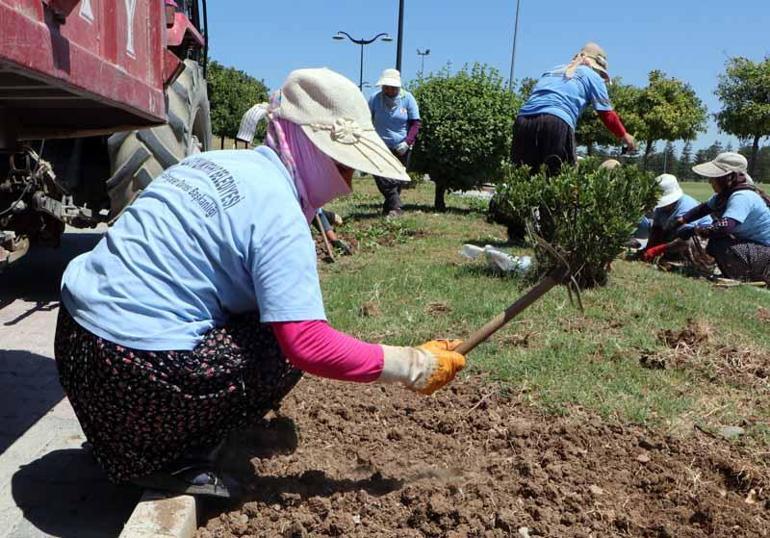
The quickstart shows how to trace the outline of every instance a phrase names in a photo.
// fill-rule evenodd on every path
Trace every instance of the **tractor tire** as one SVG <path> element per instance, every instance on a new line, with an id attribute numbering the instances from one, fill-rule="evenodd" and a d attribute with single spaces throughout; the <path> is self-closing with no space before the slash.
<path id="1" fill-rule="evenodd" d="M 193 60 L 184 60 L 185 69 L 166 91 L 167 123 L 153 128 L 117 133 L 110 136 L 108 142 L 111 175 L 106 185 L 110 201 L 110 221 L 114 221 L 139 195 L 150 182 L 167 168 L 179 162 L 190 154 L 209 150 L 211 146 L 211 126 L 208 94 L 202 67 Z"/>

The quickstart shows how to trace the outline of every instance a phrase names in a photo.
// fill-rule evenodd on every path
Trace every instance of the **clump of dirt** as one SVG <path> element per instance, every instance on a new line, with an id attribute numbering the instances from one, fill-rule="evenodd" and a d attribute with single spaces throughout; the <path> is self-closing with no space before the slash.
<path id="1" fill-rule="evenodd" d="M 764 350 L 744 348 L 733 346 L 720 347 L 716 352 L 716 358 L 714 365 L 717 375 L 731 379 L 738 379 L 742 385 L 751 385 L 759 388 L 770 389 L 770 353 Z"/>
<path id="2" fill-rule="evenodd" d="M 448 303 L 442 302 L 429 302 L 426 307 L 426 313 L 433 315 L 444 315 L 452 312 L 452 308 Z"/>
<path id="3" fill-rule="evenodd" d="M 523 334 L 507 334 L 500 336 L 496 336 L 495 340 L 506 346 L 511 346 L 527 348 L 530 346 L 530 340 L 533 335 L 531 332 L 527 332 Z"/>
<path id="4" fill-rule="evenodd" d="M 769 474 L 732 444 L 697 432 L 682 440 L 646 429 L 612 424 L 577 410 L 569 417 L 545 416 L 483 378 L 473 377 L 456 382 L 433 397 L 423 397 L 393 386 L 343 384 L 312 378 L 304 379 L 285 401 L 280 414 L 238 437 L 251 454 L 252 477 L 241 471 L 250 495 L 241 508 L 224 513 L 210 512 L 197 538 L 241 536 L 484 537 L 523 536 L 766 536 L 770 527 Z"/>
<path id="5" fill-rule="evenodd" d="M 360 306 L 359 311 L 359 315 L 362 317 L 378 317 L 382 315 L 382 311 L 378 303 L 372 302 L 365 302 Z"/>
<path id="6" fill-rule="evenodd" d="M 709 342 L 713 334 L 712 328 L 703 321 L 688 319 L 686 327 L 680 331 L 668 330 L 661 331 L 658 335 L 659 340 L 667 346 L 671 348 L 685 348 L 694 349 Z"/>
<path id="7" fill-rule="evenodd" d="M 762 322 L 770 322 L 770 310 L 764 307 L 758 307 L 757 309 L 756 316 L 757 320 L 761 321 Z"/>
<path id="8" fill-rule="evenodd" d="M 688 320 L 686 327 L 680 331 L 669 330 L 661 331 L 658 335 L 659 340 L 667 346 L 666 351 L 651 353 L 642 353 L 639 363 L 648 368 L 655 369 L 678 368 L 686 367 L 698 369 L 709 379 L 721 381 L 743 387 L 747 386 L 766 390 L 770 390 L 770 354 L 766 350 L 732 345 L 722 345 L 715 340 L 713 330 L 705 322 Z"/>

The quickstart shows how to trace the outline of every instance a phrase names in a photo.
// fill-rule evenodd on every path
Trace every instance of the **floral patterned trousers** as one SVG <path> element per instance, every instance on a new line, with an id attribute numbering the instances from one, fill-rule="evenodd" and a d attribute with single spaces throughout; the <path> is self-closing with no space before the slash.
<path id="1" fill-rule="evenodd" d="M 111 480 L 119 482 L 162 470 L 191 449 L 213 447 L 231 431 L 258 421 L 269 411 L 276 408 L 303 375 L 284 358 L 270 327 L 260 323 L 257 312 L 236 317 L 224 327 L 212 329 L 193 351 L 141 351 L 118 345 L 95 335 L 78 325 L 62 305 L 59 312 L 55 341 L 55 355 L 61 383 L 72 405 L 97 460 Z"/>

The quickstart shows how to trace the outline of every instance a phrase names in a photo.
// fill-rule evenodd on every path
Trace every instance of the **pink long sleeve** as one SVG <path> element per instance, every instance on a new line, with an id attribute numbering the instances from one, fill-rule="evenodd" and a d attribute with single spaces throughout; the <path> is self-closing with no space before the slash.
<path id="1" fill-rule="evenodd" d="M 270 323 L 280 347 L 284 354 L 294 366 L 306 372 L 322 377 L 346 381 L 371 382 L 379 377 L 383 367 L 383 350 L 381 346 L 363 342 L 330 327 L 327 322 L 318 320 L 309 321 L 281 322 Z"/>

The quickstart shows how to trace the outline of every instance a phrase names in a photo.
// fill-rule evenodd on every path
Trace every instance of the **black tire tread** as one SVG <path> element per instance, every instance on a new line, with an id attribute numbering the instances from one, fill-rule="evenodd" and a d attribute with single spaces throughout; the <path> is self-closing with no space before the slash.
<path id="1" fill-rule="evenodd" d="M 148 129 L 116 133 L 108 139 L 108 149 L 112 174 L 107 181 L 107 188 L 111 203 L 111 220 L 115 219 L 162 170 L 174 165 L 193 151 L 193 126 L 197 115 L 201 114 L 204 122 L 203 133 L 199 133 L 198 141 L 202 146 L 202 151 L 209 150 L 211 142 L 209 105 L 206 85 L 202 75 L 202 68 L 193 60 L 185 60 L 185 69 L 166 91 L 168 123 Z"/>

